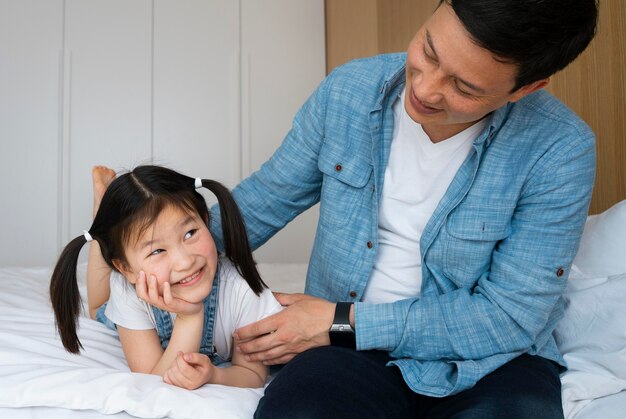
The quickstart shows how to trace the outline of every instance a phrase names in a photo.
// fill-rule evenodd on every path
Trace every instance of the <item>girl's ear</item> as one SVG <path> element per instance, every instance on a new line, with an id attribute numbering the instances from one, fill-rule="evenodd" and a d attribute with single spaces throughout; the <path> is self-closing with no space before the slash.
<path id="1" fill-rule="evenodd" d="M 114 266 L 127 280 L 133 284 L 135 284 L 136 280 L 135 276 L 129 266 L 124 262 L 118 259 L 113 259 L 112 262 Z"/>

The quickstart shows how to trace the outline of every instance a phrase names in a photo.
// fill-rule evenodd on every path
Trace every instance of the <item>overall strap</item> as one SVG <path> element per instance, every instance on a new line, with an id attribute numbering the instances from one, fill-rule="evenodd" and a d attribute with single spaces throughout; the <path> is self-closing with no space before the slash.
<path id="1" fill-rule="evenodd" d="M 210 294 L 204 300 L 204 317 L 203 334 L 200 347 L 200 353 L 207 354 L 213 361 L 216 354 L 216 350 L 213 342 L 216 316 L 218 303 L 218 297 L 220 277 L 220 263 L 218 263 L 213 281 L 213 286 Z"/>
<path id="2" fill-rule="evenodd" d="M 219 279 L 220 265 L 218 264 L 213 282 L 212 289 L 209 295 L 203 300 L 204 308 L 204 315 L 203 334 L 200 346 L 200 352 L 208 356 L 213 360 L 215 356 L 215 348 L 213 342 L 214 327 L 216 315 L 217 302 L 219 289 Z M 173 318 L 170 312 L 160 309 L 154 306 L 150 306 L 156 323 L 156 330 L 160 340 L 162 348 L 165 350 L 169 344 L 173 329 Z"/>

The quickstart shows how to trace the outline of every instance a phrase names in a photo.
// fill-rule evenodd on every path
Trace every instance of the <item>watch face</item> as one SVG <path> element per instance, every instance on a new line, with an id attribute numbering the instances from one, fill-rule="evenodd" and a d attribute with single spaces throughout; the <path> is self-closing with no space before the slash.
<path id="1" fill-rule="evenodd" d="M 348 324 L 333 324 L 330 330 L 331 333 L 354 333 L 354 331 L 352 327 Z"/>

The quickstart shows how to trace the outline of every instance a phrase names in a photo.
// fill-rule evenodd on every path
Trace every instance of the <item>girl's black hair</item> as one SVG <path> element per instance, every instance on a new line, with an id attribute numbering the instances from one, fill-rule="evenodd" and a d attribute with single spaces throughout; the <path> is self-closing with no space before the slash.
<path id="1" fill-rule="evenodd" d="M 172 205 L 188 212 L 198 214 L 210 226 L 210 212 L 203 196 L 195 190 L 195 179 L 161 166 L 146 165 L 139 167 L 114 179 L 105 192 L 89 233 L 99 244 L 103 258 L 110 268 L 115 270 L 114 259 L 123 265 L 128 264 L 124 250 L 125 245 L 138 238 L 141 232 L 154 222 L 165 207 Z M 70 352 L 78 353 L 82 347 L 77 335 L 77 322 L 81 307 L 81 299 L 78 287 L 76 271 L 80 251 L 87 240 L 82 234 L 68 243 L 61 253 L 51 277 L 50 296 L 58 330 L 64 347 Z M 234 265 L 256 295 L 260 294 L 267 286 L 260 277 L 249 244 L 242 216 L 229 190 L 219 182 L 203 178 L 202 186 L 210 190 L 217 198 L 219 204 L 224 240 L 225 255 Z"/>

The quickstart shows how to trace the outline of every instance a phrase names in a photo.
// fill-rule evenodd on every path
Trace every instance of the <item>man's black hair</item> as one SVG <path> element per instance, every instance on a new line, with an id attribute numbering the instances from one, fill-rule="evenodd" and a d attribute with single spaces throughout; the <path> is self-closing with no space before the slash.
<path id="1" fill-rule="evenodd" d="M 598 15 L 598 0 L 440 0 L 440 6 L 444 3 L 449 4 L 477 45 L 490 51 L 500 60 L 518 65 L 518 70 L 513 91 L 536 81 L 544 79 L 563 69 L 584 51 L 595 35 Z"/>

